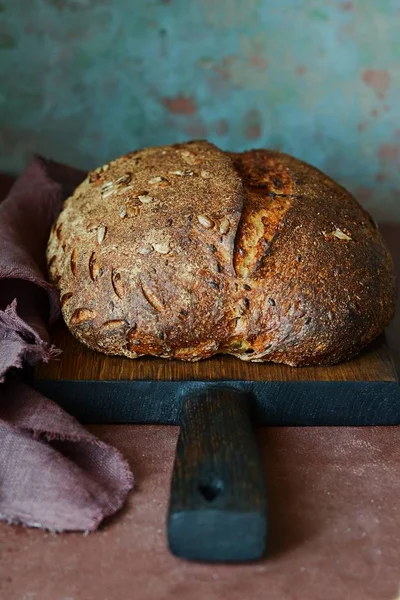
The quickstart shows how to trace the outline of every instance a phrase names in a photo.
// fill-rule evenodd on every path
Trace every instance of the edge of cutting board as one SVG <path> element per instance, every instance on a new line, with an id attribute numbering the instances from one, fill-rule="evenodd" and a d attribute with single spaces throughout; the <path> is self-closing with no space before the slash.
<path id="1" fill-rule="evenodd" d="M 330 367 L 310 367 L 296 368 L 269 363 L 245 363 L 231 356 L 217 356 L 194 364 L 155 358 L 131 359 L 106 356 L 90 350 L 75 340 L 65 327 L 59 324 L 54 333 L 53 342 L 64 351 L 60 359 L 38 367 L 31 383 L 40 392 L 52 399 L 83 423 L 134 423 L 179 425 L 182 402 L 190 395 L 196 394 L 211 386 L 233 388 L 247 393 L 252 405 L 252 416 L 256 425 L 400 425 L 400 386 L 384 335 L 353 360 Z"/>
<path id="2" fill-rule="evenodd" d="M 354 359 L 332 366 L 304 367 L 296 368 L 274 363 L 257 363 L 245 362 L 232 356 L 220 355 L 194 363 L 150 357 L 146 357 L 133 360 L 124 357 L 108 356 L 89 349 L 74 338 L 63 323 L 59 322 L 52 332 L 52 342 L 63 351 L 60 358 L 38 367 L 35 375 L 37 380 L 78 381 L 213 381 L 229 380 L 250 381 L 363 381 L 375 381 L 398 382 L 397 375 L 384 334 Z"/>

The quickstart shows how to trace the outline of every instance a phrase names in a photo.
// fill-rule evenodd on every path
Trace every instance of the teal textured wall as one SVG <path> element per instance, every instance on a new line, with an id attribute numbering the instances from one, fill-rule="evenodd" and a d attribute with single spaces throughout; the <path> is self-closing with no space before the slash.
<path id="1" fill-rule="evenodd" d="M 400 0 L 145 0 L 0 0 L 0 170 L 18 173 L 34 151 L 81 167 L 92 167 L 126 151 L 143 146 L 170 143 L 191 138 L 208 138 L 226 150 L 266 146 L 289 152 L 320 167 L 356 194 L 378 219 L 400 219 Z"/>

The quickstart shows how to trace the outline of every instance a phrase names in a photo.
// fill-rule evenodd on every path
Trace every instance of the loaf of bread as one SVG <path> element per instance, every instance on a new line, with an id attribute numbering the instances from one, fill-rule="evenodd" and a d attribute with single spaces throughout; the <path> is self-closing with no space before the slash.
<path id="1" fill-rule="evenodd" d="M 93 171 L 66 202 L 51 232 L 47 256 L 50 279 L 60 290 L 63 319 L 75 337 L 94 350 L 134 358 L 150 355 L 194 361 L 225 352 L 243 360 L 281 362 L 291 365 L 330 364 L 349 359 L 381 333 L 395 311 L 395 280 L 392 260 L 373 220 L 347 191 L 317 169 L 294 158 L 275 151 L 255 150 L 237 154 L 223 152 L 208 142 L 198 141 L 141 150 L 118 158 Z"/>

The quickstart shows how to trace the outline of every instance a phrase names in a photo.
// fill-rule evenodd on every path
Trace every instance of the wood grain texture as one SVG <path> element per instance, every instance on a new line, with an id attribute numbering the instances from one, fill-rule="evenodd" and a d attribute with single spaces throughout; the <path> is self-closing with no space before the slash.
<path id="1" fill-rule="evenodd" d="M 187 559 L 217 562 L 234 562 L 260 559 L 265 550 L 267 531 L 267 505 L 263 472 L 250 419 L 251 396 L 226 388 L 211 389 L 199 395 L 187 398 L 182 409 L 180 435 L 178 441 L 171 485 L 171 492 L 168 516 L 168 541 L 170 550 L 176 555 Z"/>
<path id="2" fill-rule="evenodd" d="M 180 424 L 183 404 L 187 398 L 211 388 L 229 387 L 239 392 L 250 394 L 254 400 L 252 416 L 253 422 L 262 425 L 395 425 L 400 423 L 400 388 L 384 336 L 379 339 L 354 360 L 331 367 L 310 367 L 296 368 L 270 363 L 245 363 L 231 356 L 218 356 L 195 363 L 189 363 L 152 358 L 128 359 L 123 357 L 107 356 L 90 350 L 75 340 L 60 321 L 51 339 L 63 352 L 60 359 L 38 367 L 31 383 L 38 391 L 55 400 L 66 410 L 84 423 L 143 423 Z"/>
<path id="3" fill-rule="evenodd" d="M 203 392 L 211 387 L 227 387 L 252 396 L 254 400 L 252 419 L 256 425 L 292 425 L 315 426 L 324 425 L 337 426 L 400 425 L 400 388 L 397 382 L 286 381 L 282 382 L 219 381 L 215 382 L 183 381 L 98 381 L 83 380 L 79 381 L 34 380 L 31 384 L 42 394 L 54 400 L 63 408 L 83 423 L 138 423 L 180 425 L 182 406 L 186 398 L 194 394 Z"/>
<path id="4" fill-rule="evenodd" d="M 384 336 L 381 337 L 353 360 L 328 367 L 305 367 L 295 368 L 284 365 L 269 363 L 248 363 L 227 355 L 219 355 L 208 359 L 193 363 L 149 357 L 136 359 L 104 355 L 91 350 L 80 343 L 70 334 L 61 320 L 55 327 L 52 333 L 52 342 L 64 352 L 59 359 L 37 366 L 36 375 L 37 380 L 120 381 L 212 381 L 229 380 L 252 381 L 330 381 L 397 382 L 397 377 Z"/>

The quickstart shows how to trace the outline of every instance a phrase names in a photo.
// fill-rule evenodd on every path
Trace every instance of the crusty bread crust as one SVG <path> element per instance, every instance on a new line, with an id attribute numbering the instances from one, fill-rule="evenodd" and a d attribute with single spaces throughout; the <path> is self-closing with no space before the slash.
<path id="1" fill-rule="evenodd" d="M 205 141 L 142 150 L 124 156 L 92 172 L 67 201 L 51 233 L 47 254 L 50 278 L 60 288 L 63 317 L 74 336 L 94 350 L 136 358 L 145 354 L 194 361 L 223 352 L 248 360 L 283 362 L 291 365 L 332 364 L 352 357 L 384 330 L 395 312 L 395 280 L 392 260 L 373 220 L 347 191 L 318 170 L 290 156 L 267 150 L 256 150 L 239 154 L 225 153 Z"/>

